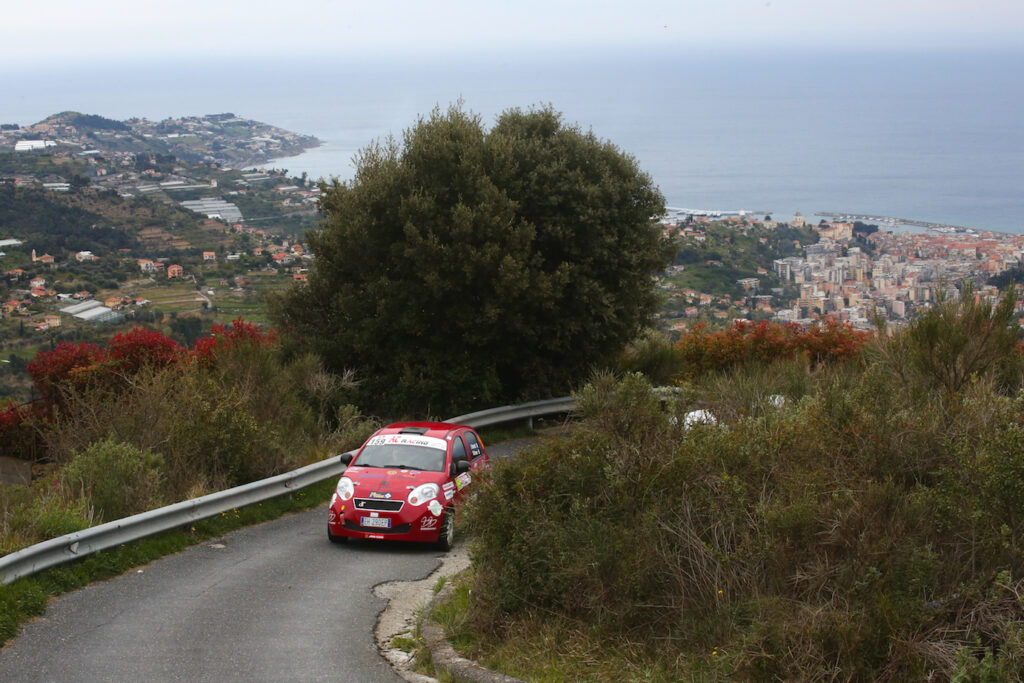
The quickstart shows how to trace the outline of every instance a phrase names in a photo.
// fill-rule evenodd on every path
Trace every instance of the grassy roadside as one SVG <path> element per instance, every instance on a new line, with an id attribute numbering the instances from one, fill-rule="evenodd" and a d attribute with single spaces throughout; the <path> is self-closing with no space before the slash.
<path id="1" fill-rule="evenodd" d="M 545 441 L 492 468 L 489 477 L 463 511 L 473 533 L 472 568 L 453 598 L 432 613 L 457 651 L 483 665 L 527 680 L 916 680 L 1024 680 L 1024 552 L 1019 544 L 1024 473 L 1024 398 L 1019 343 L 1011 330 L 980 352 L 954 343 L 979 339 L 973 328 L 1005 328 L 967 296 L 900 335 L 873 340 L 860 358 L 810 369 L 798 363 L 754 365 L 692 383 L 692 396 L 706 398 L 722 423 L 686 425 L 693 399 L 689 391 L 666 397 L 640 375 L 598 377 L 576 395 L 581 417 L 570 438 Z M 990 358 L 986 377 L 946 372 Z M 938 359 L 935 347 L 954 356 L 948 363 Z"/>
<path id="2" fill-rule="evenodd" d="M 594 626 L 551 619 L 550 615 L 521 619 L 510 625 L 500 641 L 484 637 L 474 627 L 470 569 L 451 579 L 454 590 L 426 616 L 441 626 L 453 648 L 460 654 L 494 671 L 525 680 L 541 683 L 556 683 L 569 680 L 610 680 L 652 683 L 690 681 L 727 680 L 729 675 L 715 667 L 716 651 L 705 653 L 707 657 L 692 657 L 684 664 L 674 657 L 665 657 L 662 650 L 623 639 L 621 635 L 602 634 Z M 428 652 L 420 650 L 416 656 L 417 672 L 437 676 Z"/>
<path id="3" fill-rule="evenodd" d="M 179 531 L 170 531 L 123 545 L 116 549 L 94 553 L 80 560 L 53 568 L 0 587 L 0 646 L 17 635 L 23 623 L 43 613 L 50 599 L 93 582 L 109 579 L 137 567 L 240 528 L 272 520 L 289 513 L 307 510 L 327 503 L 336 482 L 331 478 L 286 496 L 236 509 L 197 523 Z"/>

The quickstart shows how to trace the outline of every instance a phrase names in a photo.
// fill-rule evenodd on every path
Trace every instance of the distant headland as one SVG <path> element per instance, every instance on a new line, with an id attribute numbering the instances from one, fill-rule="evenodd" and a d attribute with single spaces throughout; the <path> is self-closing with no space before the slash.
<path id="1" fill-rule="evenodd" d="M 9 123 L 0 125 L 0 149 L 9 146 L 18 151 L 61 144 L 81 147 L 83 151 L 100 148 L 105 151 L 170 155 L 193 164 L 207 163 L 229 168 L 244 168 L 261 165 L 275 159 L 297 155 L 322 143 L 316 137 L 291 132 L 275 126 L 237 116 L 231 113 L 164 119 L 158 122 L 136 117 L 121 122 L 97 115 L 66 111 L 51 116 L 35 124 L 23 127 Z"/>

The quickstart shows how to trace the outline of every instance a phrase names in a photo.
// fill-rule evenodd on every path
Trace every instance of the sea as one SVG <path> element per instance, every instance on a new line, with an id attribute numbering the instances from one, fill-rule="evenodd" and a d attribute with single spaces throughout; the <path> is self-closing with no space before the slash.
<path id="1" fill-rule="evenodd" d="M 296 57 L 260 47 L 236 58 L 185 61 L 173 55 L 160 62 L 71 63 L 58 67 L 9 66 L 0 73 L 0 123 L 31 124 L 59 111 L 72 110 L 124 120 L 131 117 L 162 118 L 230 112 L 320 138 L 323 146 L 267 165 L 316 178 L 351 180 L 359 150 L 390 135 L 396 138 L 436 107 L 458 105 L 479 115 L 488 127 L 505 109 L 552 105 L 566 121 L 615 144 L 650 174 L 671 207 L 715 211 L 744 211 L 786 220 L 798 210 L 813 221 L 817 211 L 877 215 L 1012 233 L 1024 232 L 1024 49 L 925 50 L 878 44 L 865 47 L 713 50 L 692 48 L 491 53 L 414 57 Z"/>

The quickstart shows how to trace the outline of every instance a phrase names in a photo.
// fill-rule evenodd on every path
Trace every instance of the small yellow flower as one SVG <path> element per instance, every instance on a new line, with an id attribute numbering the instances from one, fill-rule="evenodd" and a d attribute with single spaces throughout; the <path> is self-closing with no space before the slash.
<path id="1" fill-rule="evenodd" d="M 724 590 L 720 589 L 716 592 L 720 595 L 722 595 Z"/>

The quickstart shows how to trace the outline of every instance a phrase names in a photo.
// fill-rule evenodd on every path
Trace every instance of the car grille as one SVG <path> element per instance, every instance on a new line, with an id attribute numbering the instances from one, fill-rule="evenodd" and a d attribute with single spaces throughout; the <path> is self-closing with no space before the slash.
<path id="1" fill-rule="evenodd" d="M 349 520 L 344 520 L 344 528 L 348 530 L 385 535 L 390 534 L 397 534 L 410 533 L 413 524 L 403 524 L 394 526 L 389 528 L 363 527 L 356 522 Z"/>
<path id="2" fill-rule="evenodd" d="M 387 500 L 363 498 L 356 498 L 354 501 L 355 508 L 358 510 L 367 510 L 380 511 L 397 512 L 401 510 L 404 505 L 404 501 L 398 500 Z"/>

